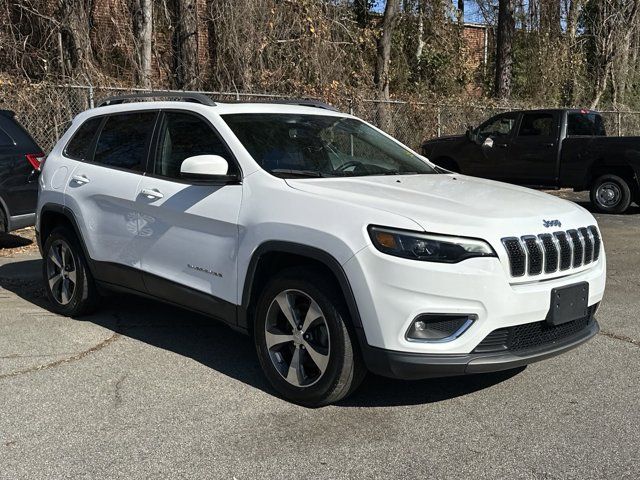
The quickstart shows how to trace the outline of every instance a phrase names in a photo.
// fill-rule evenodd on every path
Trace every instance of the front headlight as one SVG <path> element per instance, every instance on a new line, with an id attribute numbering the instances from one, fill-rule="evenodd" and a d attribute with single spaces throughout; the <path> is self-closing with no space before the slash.
<path id="1" fill-rule="evenodd" d="M 477 239 L 398 230 L 375 226 L 369 226 L 368 231 L 374 246 L 381 252 L 399 257 L 423 261 L 446 263 L 456 263 L 469 258 L 480 257 L 497 257 L 496 253 L 487 242 Z"/>

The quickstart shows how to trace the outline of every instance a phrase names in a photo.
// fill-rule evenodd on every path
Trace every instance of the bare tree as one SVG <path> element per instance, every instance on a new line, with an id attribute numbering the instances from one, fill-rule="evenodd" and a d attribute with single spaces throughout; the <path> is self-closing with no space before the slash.
<path id="1" fill-rule="evenodd" d="M 152 52 L 153 28 L 153 0 L 131 0 L 131 11 L 133 27 L 133 31 L 136 43 L 135 48 L 137 68 L 137 80 L 139 85 L 144 88 L 151 88 Z"/>
<path id="2" fill-rule="evenodd" d="M 376 68 L 374 81 L 378 91 L 379 99 L 383 102 L 388 101 L 390 97 L 389 94 L 390 72 L 391 54 L 392 38 L 399 11 L 399 0 L 387 0 L 384 12 L 382 26 L 382 30 L 378 39 L 377 46 Z M 380 102 L 378 111 L 379 123 L 381 127 L 388 130 L 390 125 L 388 113 L 388 105 Z"/>
<path id="3" fill-rule="evenodd" d="M 515 33 L 515 0 L 499 0 L 498 23 L 496 45 L 495 91 L 495 96 L 500 99 L 508 99 L 511 95 L 513 63 L 513 44 Z"/>
<path id="4" fill-rule="evenodd" d="M 174 36 L 174 47 L 175 81 L 177 87 L 183 89 L 197 89 L 200 85 L 199 52 L 198 45 L 198 23 L 197 0 L 174 0 L 174 16 L 176 24 Z"/>
<path id="5" fill-rule="evenodd" d="M 64 63 L 65 72 L 68 76 L 73 77 L 82 74 L 89 75 L 93 70 L 93 52 L 89 34 L 89 18 L 86 0 L 60 0 L 59 7 L 55 17 L 59 18 L 61 53 Z"/>

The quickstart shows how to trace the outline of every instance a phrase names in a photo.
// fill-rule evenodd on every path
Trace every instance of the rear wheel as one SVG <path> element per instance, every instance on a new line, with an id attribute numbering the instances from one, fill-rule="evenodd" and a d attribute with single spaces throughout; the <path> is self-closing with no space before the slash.
<path id="1" fill-rule="evenodd" d="M 43 250 L 43 273 L 46 293 L 54 312 L 67 316 L 78 316 L 89 313 L 95 308 L 98 300 L 98 295 L 85 258 L 83 252 L 75 235 L 64 227 L 55 228 L 46 240 Z"/>
<path id="2" fill-rule="evenodd" d="M 336 289 L 331 288 L 331 279 L 309 270 L 292 269 L 281 273 L 266 286 L 258 302 L 254 330 L 254 337 L 261 366 L 272 386 L 286 399 L 310 407 L 317 407 L 333 403 L 345 397 L 359 386 L 366 372 L 346 324 L 348 316 L 341 296 Z"/>
<path id="3" fill-rule="evenodd" d="M 632 200 L 632 194 L 629 181 L 619 176 L 611 174 L 607 174 L 597 178 L 592 185 L 590 194 L 592 203 L 598 211 L 605 213 L 621 213 L 627 210 Z"/>

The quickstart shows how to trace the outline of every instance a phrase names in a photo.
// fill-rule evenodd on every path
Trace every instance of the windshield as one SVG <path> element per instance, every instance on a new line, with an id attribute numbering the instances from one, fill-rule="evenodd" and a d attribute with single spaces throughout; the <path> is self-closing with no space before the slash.
<path id="1" fill-rule="evenodd" d="M 357 119 L 331 116 L 268 113 L 254 114 L 229 114 L 222 117 L 247 150 L 261 167 L 274 175 L 282 177 L 320 177 L 425 174 L 437 173 L 434 169 L 414 153 Z"/>

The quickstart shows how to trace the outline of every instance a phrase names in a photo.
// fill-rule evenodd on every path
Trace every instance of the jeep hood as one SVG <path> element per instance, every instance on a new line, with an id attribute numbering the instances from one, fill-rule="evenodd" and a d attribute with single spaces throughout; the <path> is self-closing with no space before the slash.
<path id="1" fill-rule="evenodd" d="M 299 179 L 286 179 L 287 183 L 293 188 L 332 199 L 393 213 L 411 219 L 426 231 L 486 238 L 541 233 L 560 229 L 558 227 L 548 228 L 543 227 L 543 220 L 558 220 L 563 230 L 595 224 L 595 220 L 589 212 L 573 203 L 535 190 L 483 179 L 456 174 L 430 174 L 422 175 L 353 177 L 347 178 Z"/>

